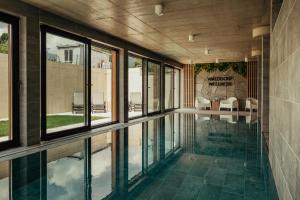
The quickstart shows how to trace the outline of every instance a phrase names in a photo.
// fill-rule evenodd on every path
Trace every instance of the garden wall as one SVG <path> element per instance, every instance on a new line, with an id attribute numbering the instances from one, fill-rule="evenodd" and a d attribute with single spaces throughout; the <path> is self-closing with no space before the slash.
<path id="1" fill-rule="evenodd" d="M 200 96 L 204 97 L 211 100 L 220 98 L 223 99 L 234 96 L 238 98 L 239 100 L 241 109 L 243 109 L 244 108 L 245 100 L 247 97 L 247 78 L 246 78 L 239 74 L 233 71 L 231 67 L 227 71 L 223 72 L 217 71 L 219 70 L 212 72 L 208 72 L 204 70 L 203 70 L 194 76 L 196 76 L 196 98 Z M 213 86 L 209 85 L 208 77 L 233 77 L 232 81 L 229 81 L 233 84 L 230 86 Z"/>
<path id="2" fill-rule="evenodd" d="M 47 107 L 47 113 L 49 114 L 67 112 L 71 112 L 72 108 L 73 96 L 74 92 L 83 92 L 84 85 L 83 82 L 84 75 L 82 66 L 78 65 L 68 64 L 56 62 L 48 61 L 47 66 Z M 103 92 L 106 100 L 107 110 L 110 111 L 111 93 L 111 70 L 105 69 L 94 68 L 92 71 L 92 93 L 99 92 Z M 0 83 L 0 119 L 8 118 L 8 82 L 8 58 L 7 54 L 0 54 L 0 76 L 1 74 Z"/>

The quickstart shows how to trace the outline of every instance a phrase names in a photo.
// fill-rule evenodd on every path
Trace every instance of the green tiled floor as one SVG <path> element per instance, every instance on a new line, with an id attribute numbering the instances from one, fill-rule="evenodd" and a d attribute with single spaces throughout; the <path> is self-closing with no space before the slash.
<path id="1" fill-rule="evenodd" d="M 168 162 L 164 163 L 162 168 L 151 175 L 151 180 L 139 186 L 129 199 L 145 199 L 184 200 L 189 199 L 206 200 L 278 200 L 277 194 L 274 188 L 273 178 L 269 170 L 269 165 L 267 161 L 265 149 L 260 149 L 261 142 L 256 130 L 256 125 L 249 128 L 243 121 L 234 125 L 230 124 L 231 128 L 231 132 L 226 132 L 226 134 L 215 134 L 206 132 L 202 129 L 195 132 L 195 138 L 201 138 L 201 142 L 196 140 L 191 152 L 184 150 Z M 197 126 L 210 125 L 206 123 L 221 123 L 223 122 L 211 121 L 209 122 L 196 122 Z M 239 126 L 238 129 L 233 126 Z"/>

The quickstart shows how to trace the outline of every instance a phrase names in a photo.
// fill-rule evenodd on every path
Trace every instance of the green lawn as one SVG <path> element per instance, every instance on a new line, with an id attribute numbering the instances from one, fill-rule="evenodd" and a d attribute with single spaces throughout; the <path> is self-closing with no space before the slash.
<path id="1" fill-rule="evenodd" d="M 8 121 L 0 121 L 0 137 L 7 136 L 8 130 Z"/>
<path id="2" fill-rule="evenodd" d="M 47 128 L 49 129 L 72 124 L 81 123 L 84 121 L 84 117 L 82 116 L 61 115 L 60 115 L 54 115 L 50 116 L 47 116 Z M 0 121 L 0 137 L 7 136 L 8 130 L 8 121 Z M 92 120 L 96 120 L 106 118 L 104 117 L 93 117 L 92 115 Z"/>

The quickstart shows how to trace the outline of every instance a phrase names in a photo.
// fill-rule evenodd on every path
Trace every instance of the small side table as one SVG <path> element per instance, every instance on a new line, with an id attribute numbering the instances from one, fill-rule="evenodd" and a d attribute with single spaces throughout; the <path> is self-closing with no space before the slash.
<path id="1" fill-rule="evenodd" d="M 212 100 L 212 110 L 217 111 L 219 111 L 220 104 L 220 100 Z"/>

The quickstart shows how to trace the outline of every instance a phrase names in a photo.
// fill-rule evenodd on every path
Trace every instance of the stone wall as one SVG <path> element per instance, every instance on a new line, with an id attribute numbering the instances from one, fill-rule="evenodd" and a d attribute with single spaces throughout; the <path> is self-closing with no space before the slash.
<path id="1" fill-rule="evenodd" d="M 234 72 L 231 68 L 224 72 L 222 72 L 218 71 L 210 73 L 209 73 L 204 70 L 203 70 L 198 74 L 196 76 L 196 97 L 201 96 L 211 100 L 214 99 L 219 98 L 224 99 L 228 97 L 234 96 L 238 98 L 242 109 L 244 108 L 245 100 L 247 97 L 247 79 L 244 77 L 235 72 Z M 209 77 L 213 77 L 213 76 L 217 77 L 228 76 L 232 76 L 233 78 L 232 82 L 232 86 L 210 86 L 207 78 Z"/>
<path id="2" fill-rule="evenodd" d="M 300 0 L 284 0 L 273 30 L 271 33 L 270 53 L 270 120 L 269 157 L 278 192 L 280 199 L 285 200 L 296 199 L 300 199 L 300 163 L 299 165 L 300 156 L 300 78 Z"/>

